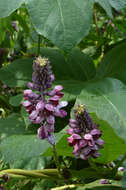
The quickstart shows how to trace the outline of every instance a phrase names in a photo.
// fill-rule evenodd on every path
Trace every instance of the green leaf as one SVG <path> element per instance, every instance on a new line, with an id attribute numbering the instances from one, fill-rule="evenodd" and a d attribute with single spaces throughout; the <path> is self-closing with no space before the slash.
<path id="1" fill-rule="evenodd" d="M 95 2 L 100 4 L 100 5 L 106 12 L 110 18 L 113 18 L 111 5 L 110 4 L 109 0 L 95 0 Z"/>
<path id="2" fill-rule="evenodd" d="M 2 155 L 5 162 L 13 163 L 14 162 L 18 160 L 20 160 L 31 159 L 31 158 L 40 156 L 50 145 L 46 140 L 39 140 L 37 137 L 37 135 L 12 135 L 4 140 L 1 144 L 0 151 Z"/>
<path id="3" fill-rule="evenodd" d="M 126 8 L 126 0 L 109 0 L 110 3 L 112 7 L 116 9 L 116 10 L 120 10 L 124 8 L 125 6 Z"/>
<path id="4" fill-rule="evenodd" d="M 50 160 L 50 157 L 46 157 L 38 156 L 36 157 L 24 159 L 16 160 L 12 163 L 10 163 L 10 167 L 13 168 L 27 169 L 29 170 L 40 169 L 38 170 L 43 169 L 48 165 L 48 164 Z"/>
<path id="5" fill-rule="evenodd" d="M 81 52 L 79 48 L 74 48 L 70 53 L 68 56 L 67 63 L 70 69 L 69 70 L 69 76 L 70 78 L 78 81 L 78 80 L 83 81 L 87 81 L 93 78 L 94 78 L 94 77 L 96 73 L 95 68 L 93 62 L 93 61 L 90 57 L 85 54 Z"/>
<path id="6" fill-rule="evenodd" d="M 8 16 L 14 11 L 21 6 L 21 4 L 25 1 L 23 0 L 10 0 L 12 1 L 8 0 L 0 0 L 0 17 L 7 17 Z"/>
<path id="7" fill-rule="evenodd" d="M 26 5 L 34 26 L 37 32 L 52 41 L 54 44 L 62 49 L 67 50 L 71 49 L 74 46 L 78 43 L 88 34 L 90 27 L 92 19 L 93 7 L 93 0 L 77 0 L 79 1 L 73 0 L 70 1 L 66 0 L 37 0 L 37 4 L 35 0 L 27 0 L 27 1 Z"/>
<path id="8" fill-rule="evenodd" d="M 96 77 L 99 78 L 110 77 L 114 77 L 119 79 L 123 81 L 124 82 L 126 82 L 126 74 L 125 76 L 126 68 L 126 55 L 125 51 L 126 47 L 126 42 L 124 41 L 113 48 L 105 54 L 98 68 Z"/>
<path id="9" fill-rule="evenodd" d="M 39 157 L 51 146 L 48 142 L 47 140 L 41 140 L 37 138 L 37 133 L 36 131 L 36 135 L 13 135 L 9 137 L 2 141 L 1 145 L 0 146 L 0 152 L 4 161 L 12 164 L 16 161 L 25 160 L 31 159 L 30 160 L 34 158 Z M 60 131 L 62 132 L 55 134 L 55 141 L 56 143 L 61 139 L 64 134 L 64 131 Z"/>
<path id="10" fill-rule="evenodd" d="M 7 86 L 12 87 L 22 87 L 26 86 L 26 83 L 31 80 L 32 76 L 32 59 L 28 58 L 26 59 L 20 59 L 16 60 L 8 65 L 4 67 L 1 69 L 0 70 L 0 80 L 6 84 Z"/>
<path id="11" fill-rule="evenodd" d="M 106 122 L 104 123 L 103 124 L 103 129 L 101 124 L 101 128 L 103 131 L 103 137 L 105 137 L 106 138 L 105 143 L 104 155 L 106 155 L 106 157 L 104 161 L 109 161 L 112 159 L 117 159 L 118 156 L 126 152 L 125 148 L 126 144 L 126 140 L 125 136 L 126 132 L 126 121 L 125 117 L 126 113 L 126 107 L 125 103 L 126 95 L 126 86 L 120 81 L 119 81 L 115 79 L 111 79 L 107 78 L 100 81 L 89 82 L 85 84 L 83 89 L 80 94 L 77 98 L 76 103 L 77 104 L 79 103 L 86 104 L 88 111 L 96 114 L 98 118 Z M 114 143 L 113 145 L 111 144 Z"/>
<path id="12" fill-rule="evenodd" d="M 26 134 L 25 125 L 23 121 L 19 116 L 20 115 L 14 114 L 11 115 L 4 119 L 0 119 L 0 140 L 2 140 L 7 137 L 11 135 L 17 134 L 21 135 L 19 134 Z"/>
<path id="13" fill-rule="evenodd" d="M 11 96 L 9 100 L 9 102 L 11 105 L 17 107 L 15 106 L 20 106 L 23 99 L 23 94 L 19 94 L 15 96 Z"/>

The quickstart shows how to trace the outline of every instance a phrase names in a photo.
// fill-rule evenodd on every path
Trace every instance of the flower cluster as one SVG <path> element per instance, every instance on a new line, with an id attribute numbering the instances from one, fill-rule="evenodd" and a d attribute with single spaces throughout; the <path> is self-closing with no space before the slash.
<path id="1" fill-rule="evenodd" d="M 27 84 L 30 89 L 24 90 L 24 97 L 25 101 L 22 103 L 26 110 L 29 114 L 29 118 L 31 122 L 37 124 L 41 124 L 41 126 L 38 130 L 38 138 L 43 139 L 47 138 L 47 139 L 51 144 L 55 144 L 54 137 L 54 129 L 55 117 L 64 117 L 68 114 L 61 108 L 66 106 L 68 102 L 64 101 L 59 102 L 61 101 L 60 100 L 63 96 L 64 95 L 62 91 L 63 87 L 60 85 L 55 86 L 54 89 L 50 90 L 51 86 L 52 88 L 52 83 L 54 79 L 54 75 L 52 73 L 50 63 L 46 58 L 39 57 L 34 61 L 33 65 L 33 69 L 34 71 L 32 77 L 32 83 L 30 82 Z M 38 92 L 33 92 L 33 90 L 37 91 Z"/>
<path id="2" fill-rule="evenodd" d="M 87 113 L 86 109 L 84 105 L 78 105 L 74 111 L 74 119 L 71 119 L 70 118 L 69 123 L 70 128 L 66 130 L 68 134 L 71 135 L 67 140 L 68 140 L 69 145 L 74 147 L 74 149 L 73 154 L 74 154 L 76 158 L 80 158 L 84 160 L 88 159 L 88 158 L 92 157 L 96 158 L 100 156 L 100 153 L 97 151 L 101 148 L 103 148 L 104 141 L 100 138 L 102 134 L 102 133 L 99 129 L 98 131 L 98 126 L 95 124 L 94 123 L 88 112 Z"/>

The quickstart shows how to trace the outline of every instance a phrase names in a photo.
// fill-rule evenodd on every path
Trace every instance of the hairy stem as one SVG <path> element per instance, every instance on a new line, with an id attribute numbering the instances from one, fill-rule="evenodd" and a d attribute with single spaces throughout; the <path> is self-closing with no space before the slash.
<path id="1" fill-rule="evenodd" d="M 56 145 L 54 143 L 53 148 L 53 150 L 55 162 L 57 168 L 59 173 L 59 177 L 63 176 L 62 175 L 60 165 L 58 158 L 58 156 L 56 150 Z"/>

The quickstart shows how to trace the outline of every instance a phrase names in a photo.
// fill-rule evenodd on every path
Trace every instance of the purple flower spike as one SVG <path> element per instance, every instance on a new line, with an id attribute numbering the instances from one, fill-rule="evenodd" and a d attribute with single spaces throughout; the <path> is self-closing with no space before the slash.
<path id="1" fill-rule="evenodd" d="M 96 158 L 100 156 L 100 153 L 97 151 L 101 148 L 103 148 L 104 141 L 100 138 L 102 134 L 102 133 L 99 129 L 98 131 L 98 127 L 93 121 L 86 109 L 84 105 L 78 105 L 74 111 L 74 119 L 70 119 L 69 122 L 70 129 L 67 129 L 67 133 L 71 136 L 67 139 L 70 146 L 73 146 L 74 148 L 73 154 L 74 154 L 76 158 L 80 158 L 84 160 L 86 160 L 91 157 Z"/>
<path id="2" fill-rule="evenodd" d="M 65 101 L 60 101 L 64 94 L 60 91 L 64 88 L 60 85 L 55 86 L 53 90 L 48 89 L 52 87 L 52 83 L 55 77 L 52 73 L 50 63 L 48 59 L 47 58 L 37 57 L 33 64 L 33 67 L 32 82 L 28 82 L 27 85 L 30 89 L 24 90 L 24 97 L 25 101 L 21 104 L 26 108 L 26 110 L 29 114 L 29 118 L 33 124 L 41 124 L 41 126 L 38 130 L 38 138 L 41 139 L 47 139 L 49 143 L 53 144 L 54 145 L 55 144 L 54 135 L 54 131 L 55 117 L 64 117 L 68 114 L 61 108 L 66 107 L 68 103 Z M 38 92 L 37 93 L 33 92 L 34 90 Z"/>

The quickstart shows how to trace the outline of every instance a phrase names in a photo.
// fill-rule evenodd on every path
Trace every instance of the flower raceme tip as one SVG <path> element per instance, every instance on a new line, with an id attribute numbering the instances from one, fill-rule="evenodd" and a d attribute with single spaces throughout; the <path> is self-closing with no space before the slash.
<path id="1" fill-rule="evenodd" d="M 24 90 L 24 97 L 25 101 L 21 104 L 25 107 L 26 110 L 29 114 L 29 118 L 32 123 L 37 124 L 41 124 L 41 126 L 38 130 L 38 138 L 41 139 L 47 139 L 51 144 L 55 144 L 54 137 L 54 131 L 55 117 L 65 117 L 68 113 L 62 109 L 64 107 L 68 105 L 67 101 L 60 101 L 64 94 L 61 92 L 63 88 L 63 86 L 59 85 L 55 86 L 52 90 L 52 83 L 54 79 L 54 74 L 53 76 L 49 60 L 46 58 L 38 57 L 33 63 L 32 83 L 30 82 L 27 84 L 30 89 Z"/>
<path id="2" fill-rule="evenodd" d="M 102 133 L 99 129 L 98 131 L 98 126 L 95 124 L 94 123 L 90 115 L 87 111 L 85 105 L 79 105 L 75 108 L 74 113 L 74 119 L 70 119 L 69 122 L 69 126 L 71 127 L 67 129 L 67 133 L 72 136 L 67 138 L 69 145 L 74 147 L 74 149 L 73 153 L 76 158 L 80 158 L 84 160 L 85 160 L 91 157 L 96 158 L 100 156 L 100 153 L 97 151 L 102 148 L 103 148 L 104 141 L 100 138 L 102 134 Z"/>

